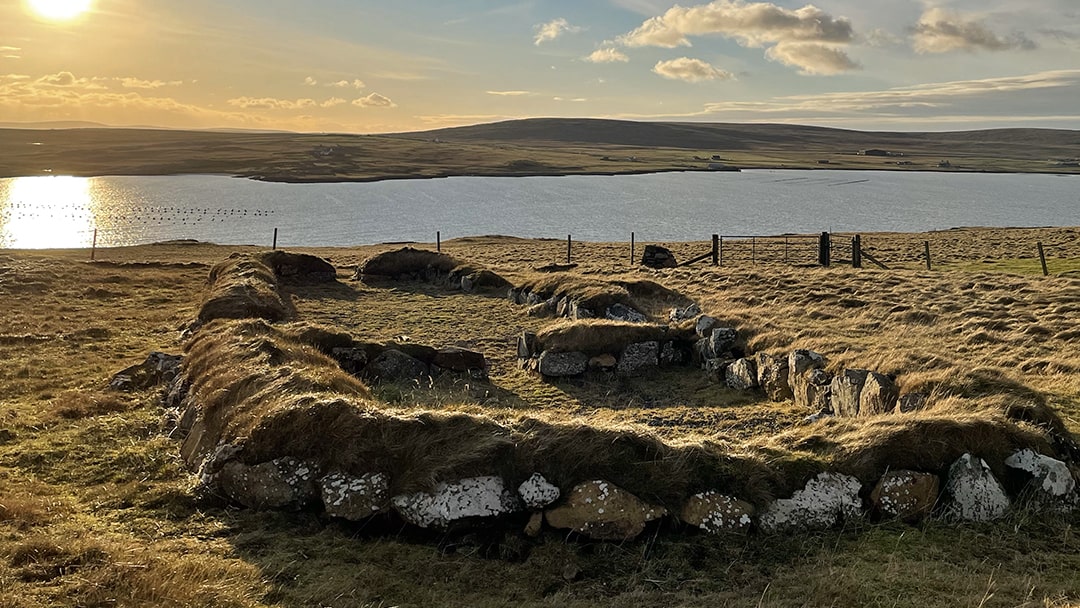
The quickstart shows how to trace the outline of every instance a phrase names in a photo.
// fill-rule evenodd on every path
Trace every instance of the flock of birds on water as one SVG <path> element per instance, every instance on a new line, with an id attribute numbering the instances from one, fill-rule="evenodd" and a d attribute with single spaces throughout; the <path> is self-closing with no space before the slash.
<path id="1" fill-rule="evenodd" d="M 0 209 L 0 224 L 30 221 L 37 223 L 52 221 L 58 221 L 70 226 L 85 223 L 87 233 L 97 228 L 104 231 L 127 230 L 134 228 L 190 225 L 194 226 L 230 222 L 269 217 L 277 213 L 274 209 L 214 208 L 210 207 L 196 208 L 169 206 L 156 206 L 138 207 L 126 210 L 113 210 L 94 212 L 82 205 L 17 202 L 12 202 Z"/>

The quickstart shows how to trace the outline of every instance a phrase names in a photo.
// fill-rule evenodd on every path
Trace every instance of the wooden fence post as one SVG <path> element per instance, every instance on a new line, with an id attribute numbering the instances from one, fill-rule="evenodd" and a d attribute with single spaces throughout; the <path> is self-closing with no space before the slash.
<path id="1" fill-rule="evenodd" d="M 277 249 L 278 232 L 278 228 L 275 228 L 273 234 L 272 249 L 275 250 Z"/>
<path id="2" fill-rule="evenodd" d="M 98 231 L 96 227 L 93 232 L 92 248 L 91 249 L 90 260 L 93 261 L 95 260 L 96 250 L 96 246 Z M 1041 248 L 1041 243 L 1040 246 Z"/>
<path id="3" fill-rule="evenodd" d="M 819 264 L 824 267 L 830 267 L 831 251 L 830 232 L 822 232 L 819 239 Z"/>
<path id="4" fill-rule="evenodd" d="M 720 236 L 717 234 L 712 234 L 712 266 L 719 266 L 720 262 Z"/>
<path id="5" fill-rule="evenodd" d="M 436 238 L 437 252 L 441 252 L 441 231 L 437 231 L 436 234 Z"/>
<path id="6" fill-rule="evenodd" d="M 1043 276 L 1048 276 L 1048 269 L 1043 246 L 1042 241 L 1037 241 L 1037 247 L 1041 265 Z"/>
<path id="7" fill-rule="evenodd" d="M 924 248 L 926 263 L 927 270 L 932 270 L 932 264 L 930 250 L 930 243 L 928 240 L 924 242 Z"/>
<path id="8" fill-rule="evenodd" d="M 571 235 L 568 234 L 567 241 L 567 264 L 571 264 L 572 241 Z"/>
<path id="9" fill-rule="evenodd" d="M 631 246 L 630 255 L 630 264 L 633 265 L 636 263 L 635 244 L 635 233 L 631 231 L 631 237 L 630 242 Z"/>
<path id="10" fill-rule="evenodd" d="M 718 265 L 722 267 L 723 261 L 723 238 L 721 235 L 719 238 Z"/>
<path id="11" fill-rule="evenodd" d="M 854 235 L 852 238 L 852 264 L 853 268 L 862 268 L 861 235 Z"/>

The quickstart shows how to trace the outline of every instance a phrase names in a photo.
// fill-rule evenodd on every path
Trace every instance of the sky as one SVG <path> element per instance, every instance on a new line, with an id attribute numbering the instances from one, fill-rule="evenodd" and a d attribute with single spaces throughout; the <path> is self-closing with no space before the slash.
<path id="1" fill-rule="evenodd" d="M 589 117 L 638 120 L 796 123 L 868 130 L 910 131 L 1018 127 L 1080 128 L 1080 0 L 835 0 L 754 2 L 739 0 L 673 3 L 665 0 L 155 0 L 0 0 L 0 122 L 89 121 L 119 126 L 267 129 L 362 133 L 412 131 L 530 117 Z M 47 17 L 55 12 L 79 13 L 71 18 Z"/>

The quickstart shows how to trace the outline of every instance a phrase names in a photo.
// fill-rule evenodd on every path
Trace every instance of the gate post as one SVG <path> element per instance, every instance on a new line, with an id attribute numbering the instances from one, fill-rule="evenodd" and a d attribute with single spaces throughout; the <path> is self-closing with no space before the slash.
<path id="1" fill-rule="evenodd" d="M 853 268 L 862 268 L 861 235 L 856 235 L 852 237 L 852 264 Z"/>
<path id="2" fill-rule="evenodd" d="M 819 239 L 819 264 L 824 267 L 830 267 L 830 254 L 831 245 L 829 232 L 822 232 Z"/>

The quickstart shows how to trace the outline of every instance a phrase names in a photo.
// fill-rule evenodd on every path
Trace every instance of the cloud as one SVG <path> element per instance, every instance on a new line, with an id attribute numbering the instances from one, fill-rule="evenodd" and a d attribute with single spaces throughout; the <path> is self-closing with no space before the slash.
<path id="1" fill-rule="evenodd" d="M 565 18 L 557 18 L 549 22 L 534 26 L 536 33 L 534 40 L 534 44 L 538 46 L 543 43 L 555 40 L 565 33 L 577 33 L 584 29 L 580 27 L 570 25 Z"/>
<path id="2" fill-rule="evenodd" d="M 327 84 L 327 86 L 337 88 L 347 88 L 362 89 L 366 87 L 366 85 L 361 79 L 355 79 L 351 81 L 343 79 L 332 83 Z"/>
<path id="3" fill-rule="evenodd" d="M 791 42 L 782 42 L 766 50 L 765 54 L 768 59 L 785 65 L 799 68 L 799 73 L 805 75 L 834 75 L 859 69 L 861 66 L 852 60 L 843 50 L 833 47 L 815 43 Z"/>
<path id="4" fill-rule="evenodd" d="M 313 99 L 305 98 L 294 100 L 271 98 L 266 97 L 262 98 L 245 97 L 247 96 L 227 100 L 227 104 L 244 109 L 294 110 L 298 109 L 315 107 L 319 104 Z"/>
<path id="5" fill-rule="evenodd" d="M 316 86 L 319 82 L 314 78 L 310 76 L 307 76 L 304 80 L 304 84 L 308 86 Z"/>
<path id="6" fill-rule="evenodd" d="M 147 80 L 131 77 L 115 78 L 124 88 L 147 89 L 155 89 L 167 86 L 178 86 L 184 83 L 180 80 L 173 81 L 151 80 Z"/>
<path id="7" fill-rule="evenodd" d="M 489 95 L 508 97 L 528 96 L 535 95 L 531 91 L 519 90 L 497 91 L 490 90 L 485 92 Z"/>
<path id="8" fill-rule="evenodd" d="M 329 108 L 337 106 L 348 103 L 344 98 L 333 97 L 319 104 L 323 108 Z"/>
<path id="9" fill-rule="evenodd" d="M 965 17 L 959 14 L 935 7 L 926 10 L 913 30 L 913 46 L 917 53 L 944 53 L 956 51 L 1002 51 L 1018 49 L 1034 49 L 1036 44 L 1021 34 L 1017 34 L 1007 37 L 1000 36 L 987 27 L 983 22 Z"/>
<path id="10" fill-rule="evenodd" d="M 12 46 L 0 46 L 0 58 L 11 59 L 21 59 L 21 48 Z"/>
<path id="11" fill-rule="evenodd" d="M 981 107 L 974 115 L 986 115 L 991 108 L 1007 115 L 1022 107 L 1031 112 L 1041 104 L 1048 108 L 1048 116 L 1056 97 L 1069 98 L 1080 93 L 1080 69 L 1043 72 L 1021 76 L 935 83 L 873 91 L 842 92 L 778 97 L 768 101 L 756 102 L 719 102 L 706 104 L 704 113 L 737 112 L 758 115 L 764 114 L 821 115 L 844 113 L 870 114 L 874 116 L 889 116 L 917 111 L 931 111 L 939 114 L 942 108 Z"/>
<path id="12" fill-rule="evenodd" d="M 735 78 L 732 73 L 719 69 L 699 59 L 683 57 L 672 60 L 658 62 L 651 71 L 667 79 L 676 80 L 692 83 L 697 83 L 714 80 L 727 80 Z"/>
<path id="13" fill-rule="evenodd" d="M 629 56 L 614 48 L 601 48 L 596 50 L 588 56 L 584 58 L 585 61 L 593 63 L 604 63 L 629 62 Z"/>
<path id="14" fill-rule="evenodd" d="M 850 43 L 855 37 L 850 21 L 843 17 L 835 18 L 811 4 L 794 10 L 763 2 L 748 3 L 743 0 L 715 0 L 707 4 L 690 7 L 673 6 L 662 15 L 650 18 L 634 30 L 618 38 L 620 43 L 630 47 L 654 46 L 668 48 L 691 45 L 689 36 L 719 35 L 737 40 L 742 46 L 759 47 L 778 42 L 808 41 L 834 43 Z"/>
<path id="15" fill-rule="evenodd" d="M 352 105 L 359 107 L 381 107 L 390 108 L 397 107 L 395 103 L 389 98 L 377 93 L 372 93 L 366 96 L 352 100 Z"/>
<path id="16" fill-rule="evenodd" d="M 557 96 L 552 98 L 555 102 L 572 102 L 579 103 L 588 101 L 588 98 L 566 98 Z"/>

